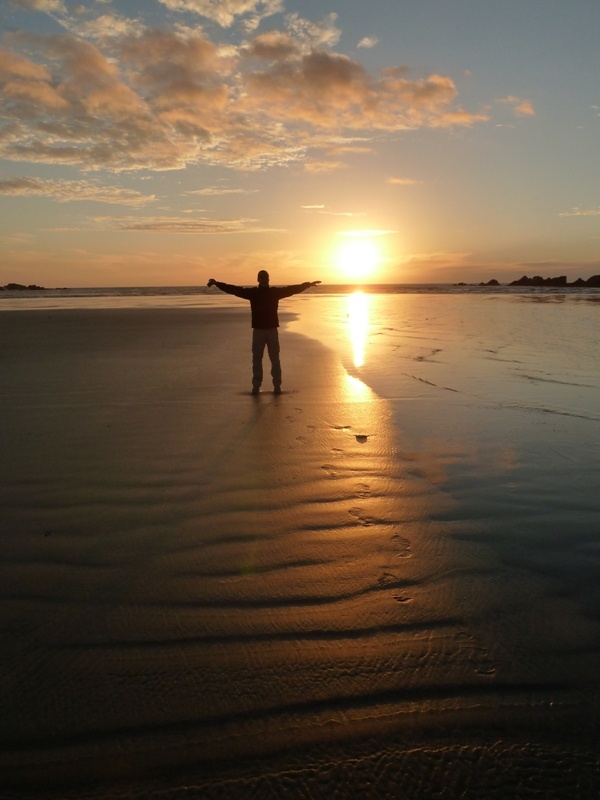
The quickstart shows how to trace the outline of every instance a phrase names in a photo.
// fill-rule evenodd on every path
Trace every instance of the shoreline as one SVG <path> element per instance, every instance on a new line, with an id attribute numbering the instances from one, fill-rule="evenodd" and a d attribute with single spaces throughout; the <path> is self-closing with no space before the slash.
<path id="1" fill-rule="evenodd" d="M 0 293 L 0 311 L 59 311 L 73 309 L 86 310 L 118 308 L 153 308 L 192 309 L 245 307 L 245 301 L 206 287 L 183 286 L 179 287 L 113 287 L 35 290 Z M 480 297 L 485 296 L 537 298 L 550 301 L 561 298 L 593 303 L 598 302 L 600 289 L 580 286 L 493 286 L 481 284 L 412 284 L 344 285 L 338 284 L 313 287 L 304 294 L 296 297 L 293 302 L 305 302 L 311 298 L 334 296 L 348 296 L 358 293 L 374 297 L 381 296 L 443 295 Z"/>

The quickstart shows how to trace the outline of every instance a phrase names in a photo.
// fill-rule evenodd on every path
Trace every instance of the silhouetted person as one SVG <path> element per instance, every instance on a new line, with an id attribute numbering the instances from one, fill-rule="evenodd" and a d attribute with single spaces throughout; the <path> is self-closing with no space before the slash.
<path id="1" fill-rule="evenodd" d="M 281 379 L 280 350 L 278 332 L 279 323 L 278 312 L 278 300 L 304 291 L 310 287 L 317 285 L 320 281 L 307 282 L 297 285 L 282 287 L 270 287 L 269 282 L 269 273 L 262 269 L 257 276 L 258 286 L 247 288 L 220 282 L 212 278 L 207 282 L 208 287 L 215 286 L 222 291 L 250 301 L 253 332 L 252 345 L 252 393 L 258 395 L 263 377 L 263 355 L 266 344 L 271 364 L 271 373 L 275 394 L 281 393 Z"/>

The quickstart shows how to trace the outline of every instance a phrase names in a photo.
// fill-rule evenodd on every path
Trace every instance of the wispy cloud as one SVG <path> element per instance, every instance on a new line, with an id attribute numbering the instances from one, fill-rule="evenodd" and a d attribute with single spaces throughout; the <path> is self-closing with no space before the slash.
<path id="1" fill-rule="evenodd" d="M 307 205 L 302 207 L 302 209 L 316 212 L 316 213 L 324 215 L 340 217 L 357 218 L 366 216 L 366 213 L 362 211 L 340 211 L 330 210 L 324 205 Z"/>
<path id="2" fill-rule="evenodd" d="M 30 10 L 39 11 L 49 13 L 67 13 L 67 10 L 62 0 L 10 0 L 11 4 L 18 7 Z"/>
<path id="3" fill-rule="evenodd" d="M 112 38 L 142 34 L 145 26 L 138 20 L 133 20 L 112 14 L 105 14 L 90 19 L 62 20 L 68 30 L 84 38 L 109 43 Z"/>
<path id="4" fill-rule="evenodd" d="M 140 232 L 153 232 L 177 234 L 222 234 L 245 233 L 283 232 L 277 229 L 267 228 L 258 224 L 258 220 L 249 218 L 229 219 L 216 219 L 204 218 L 190 219 L 178 217 L 126 217 L 122 216 L 104 217 L 97 216 L 89 218 L 92 223 L 99 227 L 112 230 Z"/>
<path id="5" fill-rule="evenodd" d="M 217 23 L 223 27 L 229 27 L 239 18 L 244 18 L 246 27 L 250 29 L 255 29 L 262 19 L 283 10 L 283 3 L 279 0 L 157 0 L 172 11 L 185 12 L 191 12 Z"/>
<path id="6" fill-rule="evenodd" d="M 259 190 L 255 189 L 232 188 L 218 187 L 213 186 L 195 190 L 189 190 L 183 193 L 189 195 L 212 196 L 227 195 L 238 194 L 242 195 L 255 193 Z"/>
<path id="7" fill-rule="evenodd" d="M 535 111 L 530 100 L 514 96 L 510 96 L 497 100 L 497 103 L 510 106 L 513 112 L 517 116 L 535 116 Z"/>
<path id="8" fill-rule="evenodd" d="M 584 209 L 576 207 L 569 211 L 559 212 L 559 216 L 600 216 L 600 208 L 592 209 Z"/>
<path id="9" fill-rule="evenodd" d="M 337 26 L 337 13 L 331 13 L 318 22 L 302 18 L 297 12 L 286 16 L 286 25 L 289 33 L 299 44 L 302 50 L 306 53 L 316 49 L 331 48 L 338 44 L 342 32 Z"/>
<path id="10" fill-rule="evenodd" d="M 369 49 L 375 47 L 379 41 L 378 37 L 374 36 L 366 36 L 359 41 L 357 45 L 358 48 L 362 48 Z"/>
<path id="11" fill-rule="evenodd" d="M 304 170 L 309 173 L 318 174 L 331 172 L 346 168 L 348 166 L 342 162 L 325 160 L 321 161 L 317 160 L 306 161 L 304 165 Z"/>
<path id="12" fill-rule="evenodd" d="M 50 197 L 62 203 L 77 201 L 90 201 L 137 207 L 146 205 L 155 201 L 155 195 L 145 195 L 133 190 L 124 189 L 117 187 L 108 187 L 87 181 L 49 180 L 27 177 L 12 177 L 0 179 L 0 195 L 19 196 L 39 196 Z"/>
<path id="13" fill-rule="evenodd" d="M 375 237 L 398 233 L 398 230 L 386 229 L 365 229 L 363 230 L 341 231 L 340 230 L 339 235 L 347 237 L 351 237 L 366 238 Z"/>
<path id="14" fill-rule="evenodd" d="M 385 182 L 391 185 L 411 186 L 418 185 L 422 185 L 423 181 L 406 177 L 388 177 Z"/>

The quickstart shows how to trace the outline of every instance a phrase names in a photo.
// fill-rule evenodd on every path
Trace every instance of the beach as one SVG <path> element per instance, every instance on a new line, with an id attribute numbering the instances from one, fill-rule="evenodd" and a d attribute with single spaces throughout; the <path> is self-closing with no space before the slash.
<path id="1" fill-rule="evenodd" d="M 599 431 L 596 301 L 514 298 L 376 297 L 356 301 L 305 294 L 282 305 L 283 394 L 272 395 L 267 377 L 258 398 L 250 394 L 250 321 L 244 303 L 210 307 L 54 308 L 0 311 L 3 443 L 0 458 L 1 798 L 332 798 L 594 798 L 600 793 L 598 656 L 600 641 Z"/>

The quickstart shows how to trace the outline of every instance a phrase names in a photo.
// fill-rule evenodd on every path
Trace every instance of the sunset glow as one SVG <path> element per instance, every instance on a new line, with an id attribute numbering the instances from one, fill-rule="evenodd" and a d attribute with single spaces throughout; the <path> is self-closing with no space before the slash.
<path id="1" fill-rule="evenodd" d="M 600 273 L 599 211 L 596 172 L 598 123 L 597 56 L 600 4 L 580 1 L 544 5 L 543 26 L 537 25 L 528 4 L 512 0 L 499 4 L 410 0 L 372 5 L 354 0 L 155 0 L 100 0 L 85 4 L 68 0 L 12 0 L 3 6 L 0 28 L 0 286 L 12 282 L 50 286 L 147 286 L 204 284 L 211 275 L 239 284 L 252 283 L 259 268 L 266 268 L 278 285 L 305 281 L 407 283 L 510 281 L 527 274 L 565 274 L 572 280 Z"/>

